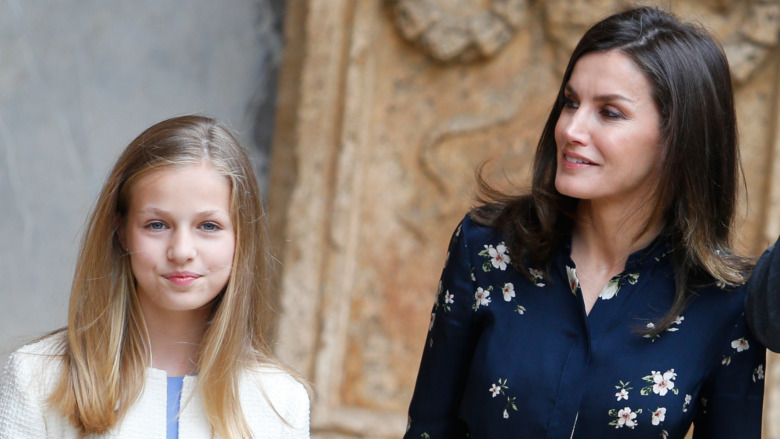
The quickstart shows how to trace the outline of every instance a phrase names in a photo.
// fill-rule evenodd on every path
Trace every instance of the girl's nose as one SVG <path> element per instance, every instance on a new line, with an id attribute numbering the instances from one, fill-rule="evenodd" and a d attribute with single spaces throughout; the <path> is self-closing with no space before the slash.
<path id="1" fill-rule="evenodd" d="M 168 260 L 178 263 L 183 263 L 194 259 L 197 253 L 193 238 L 190 233 L 183 231 L 175 231 L 173 234 L 167 253 Z"/>

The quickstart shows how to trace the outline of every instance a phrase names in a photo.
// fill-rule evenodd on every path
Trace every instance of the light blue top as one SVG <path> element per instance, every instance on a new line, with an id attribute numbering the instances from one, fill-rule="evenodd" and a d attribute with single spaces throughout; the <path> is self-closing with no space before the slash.
<path id="1" fill-rule="evenodd" d="M 167 430 L 167 439 L 178 439 L 178 435 L 179 423 L 178 416 L 180 409 L 181 394 L 183 385 L 183 376 L 181 377 L 167 377 Z"/>

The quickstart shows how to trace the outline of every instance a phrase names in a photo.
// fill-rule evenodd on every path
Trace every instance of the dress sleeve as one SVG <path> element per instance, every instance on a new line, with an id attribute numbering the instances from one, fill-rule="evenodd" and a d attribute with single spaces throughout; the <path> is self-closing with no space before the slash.
<path id="1" fill-rule="evenodd" d="M 765 348 L 750 334 L 744 317 L 740 315 L 723 352 L 720 363 L 716 365 L 703 384 L 698 403 L 698 408 L 694 423 L 694 439 L 760 439 L 761 435 L 765 361 Z"/>
<path id="2" fill-rule="evenodd" d="M 290 423 L 290 431 L 286 433 L 285 437 L 293 439 L 310 439 L 310 402 L 308 394 L 303 386 L 299 383 L 295 383 L 296 385 L 292 395 L 292 401 L 289 407 L 285 420 Z"/>
<path id="3" fill-rule="evenodd" d="M 470 250 L 467 241 L 470 221 L 466 218 L 456 230 L 451 239 L 446 263 L 442 273 L 438 291 L 431 315 L 431 322 L 409 411 L 409 424 L 405 438 L 410 439 L 426 438 L 430 439 L 466 437 L 467 431 L 466 424 L 459 418 L 459 410 L 477 337 L 475 333 L 473 304 L 475 291 L 470 260 Z"/>
<path id="4" fill-rule="evenodd" d="M 748 284 L 748 293 L 746 303 L 746 317 L 751 328 L 756 337 L 768 348 L 773 351 L 780 352 L 780 238 L 778 242 L 764 253 L 755 268 Z"/>
<path id="5" fill-rule="evenodd" d="M 39 393 L 35 389 L 36 384 L 31 382 L 30 376 L 31 368 L 23 360 L 24 354 L 13 353 L 6 365 L 0 378 L 0 438 L 46 438 L 46 430 L 41 406 L 38 400 Z"/>

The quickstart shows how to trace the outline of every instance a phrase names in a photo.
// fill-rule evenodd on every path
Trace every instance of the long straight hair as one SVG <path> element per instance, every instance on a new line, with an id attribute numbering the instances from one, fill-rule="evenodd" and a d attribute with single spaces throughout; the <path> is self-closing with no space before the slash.
<path id="1" fill-rule="evenodd" d="M 618 51 L 632 59 L 651 84 L 653 99 L 661 115 L 662 162 L 657 180 L 657 202 L 644 227 L 659 219 L 664 225 L 663 234 L 671 247 L 676 285 L 675 299 L 667 314 L 656 322 L 654 332 L 664 331 L 693 297 L 692 287 L 701 283 L 718 282 L 730 285 L 740 285 L 751 266 L 749 260 L 732 251 L 731 234 L 736 210 L 740 172 L 736 116 L 728 62 L 722 49 L 703 28 L 678 20 L 674 15 L 652 7 L 640 7 L 607 17 L 590 28 L 578 43 L 568 63 L 557 96 L 538 143 L 534 160 L 531 192 L 519 196 L 501 192 L 491 187 L 478 172 L 479 198 L 485 205 L 472 210 L 473 218 L 482 223 L 498 227 L 507 235 L 509 250 L 522 257 L 512 260 L 548 268 L 554 253 L 570 235 L 575 224 L 577 200 L 559 193 L 555 188 L 557 153 L 554 130 L 565 103 L 564 91 L 577 61 L 586 53 Z M 518 269 L 530 276 L 522 263 L 517 263 Z"/>
<path id="2" fill-rule="evenodd" d="M 197 358 L 198 385 L 209 421 L 215 434 L 228 438 L 243 438 L 251 435 L 239 402 L 239 383 L 242 372 L 262 364 L 272 365 L 290 373 L 306 385 L 304 380 L 274 359 L 270 346 L 275 322 L 274 296 L 269 288 L 266 246 L 265 218 L 255 175 L 245 151 L 231 133 L 212 119 L 200 116 L 184 116 L 166 120 L 147 129 L 128 145 L 111 172 L 90 215 L 83 237 L 71 291 L 67 325 L 61 348 L 63 363 L 62 374 L 49 402 L 83 434 L 105 433 L 118 424 L 141 393 L 150 357 L 148 338 L 136 291 L 128 253 L 122 248 L 117 231 L 124 221 L 135 182 L 141 177 L 156 170 L 208 162 L 229 181 L 231 188 L 230 206 L 236 244 L 230 276 L 226 286 L 213 302 L 210 317 Z"/>

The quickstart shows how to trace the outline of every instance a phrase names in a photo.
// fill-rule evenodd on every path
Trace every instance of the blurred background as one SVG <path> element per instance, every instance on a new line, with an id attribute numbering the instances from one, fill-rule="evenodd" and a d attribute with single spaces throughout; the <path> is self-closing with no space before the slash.
<path id="1" fill-rule="evenodd" d="M 487 176 L 497 185 L 525 187 L 535 144 L 552 102 L 568 55 L 586 28 L 600 18 L 632 4 L 655 4 L 706 26 L 722 41 L 733 70 L 746 182 L 738 234 L 740 250 L 756 256 L 780 235 L 780 0 L 679 0 L 669 1 L 585 0 L 356 0 L 88 1 L 0 0 L 0 189 L 0 304 L 5 312 L 0 322 L 0 361 L 23 342 L 64 324 L 73 263 L 83 221 L 112 163 L 125 145 L 148 125 L 174 115 L 197 112 L 215 116 L 234 129 L 251 152 L 268 200 L 273 250 L 281 262 L 274 279 L 282 302 L 276 353 L 313 381 L 317 395 L 311 415 L 314 438 L 400 437 L 403 429 L 449 235 L 474 200 L 474 167 L 488 159 Z M 771 355 L 766 378 L 765 438 L 780 439 L 780 362 Z"/>

